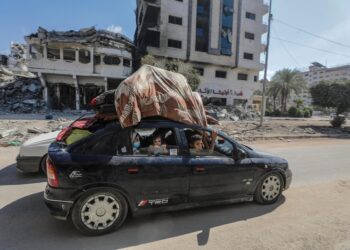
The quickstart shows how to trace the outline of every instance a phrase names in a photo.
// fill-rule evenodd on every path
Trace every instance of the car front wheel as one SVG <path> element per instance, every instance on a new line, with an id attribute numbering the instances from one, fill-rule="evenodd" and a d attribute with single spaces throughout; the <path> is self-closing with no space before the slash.
<path id="1" fill-rule="evenodd" d="M 97 235 L 105 234 L 119 228 L 123 223 L 127 215 L 127 203 L 124 197 L 119 193 L 106 188 L 100 188 L 89 191 L 80 198 L 76 203 L 73 208 L 71 216 L 74 226 L 83 234 L 92 236 Z"/>
<path id="2" fill-rule="evenodd" d="M 276 173 L 269 173 L 264 177 L 258 185 L 258 186 L 255 192 L 255 201 L 261 204 L 271 204 L 277 201 L 281 195 L 283 190 L 284 184 L 283 180 L 280 174 Z"/>

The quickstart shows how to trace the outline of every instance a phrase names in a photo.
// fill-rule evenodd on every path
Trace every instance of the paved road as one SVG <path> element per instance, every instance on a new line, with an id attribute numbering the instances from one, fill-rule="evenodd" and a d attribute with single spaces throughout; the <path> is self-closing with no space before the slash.
<path id="1" fill-rule="evenodd" d="M 241 222 L 248 228 L 247 233 L 249 237 L 254 237 L 253 233 L 249 233 L 249 221 L 259 218 L 263 219 L 267 216 L 273 217 L 275 211 L 285 208 L 288 204 L 282 205 L 289 196 L 284 197 L 276 204 L 268 206 L 261 206 L 254 203 L 240 204 L 227 206 L 206 208 L 128 219 L 123 228 L 118 231 L 108 235 L 97 237 L 85 237 L 78 234 L 70 223 L 56 220 L 49 216 L 48 211 L 43 203 L 42 196 L 42 191 L 45 185 L 45 179 L 39 175 L 23 175 L 16 172 L 13 163 L 17 150 L 13 148 L 0 148 L 0 220 L 1 224 L 0 231 L 0 249 L 115 249 L 133 247 L 138 247 L 142 248 L 148 246 L 175 249 L 181 245 L 187 244 L 192 248 L 203 246 L 208 247 L 214 245 L 219 249 L 221 244 L 234 235 L 234 231 Z M 350 140 L 302 140 L 294 142 L 263 143 L 252 145 L 259 149 L 287 158 L 294 173 L 293 188 L 339 179 L 350 179 Z M 233 232 L 229 236 L 227 232 Z"/>

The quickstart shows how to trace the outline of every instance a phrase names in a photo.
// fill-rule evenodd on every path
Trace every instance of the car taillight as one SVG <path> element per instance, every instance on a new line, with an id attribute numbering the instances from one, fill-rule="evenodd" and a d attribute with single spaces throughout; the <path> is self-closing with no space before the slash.
<path id="1" fill-rule="evenodd" d="M 63 129 L 59 132 L 59 133 L 56 138 L 56 141 L 63 141 L 67 136 L 68 138 L 68 136 L 71 131 L 71 127 L 67 127 Z"/>
<path id="2" fill-rule="evenodd" d="M 93 107 L 97 105 L 97 101 L 96 97 L 94 98 L 90 101 L 90 106 L 94 106 Z"/>
<path id="3" fill-rule="evenodd" d="M 58 187 L 59 185 L 57 172 L 55 167 L 53 163 L 50 158 L 47 158 L 46 162 L 47 178 L 48 184 L 52 187 Z"/>

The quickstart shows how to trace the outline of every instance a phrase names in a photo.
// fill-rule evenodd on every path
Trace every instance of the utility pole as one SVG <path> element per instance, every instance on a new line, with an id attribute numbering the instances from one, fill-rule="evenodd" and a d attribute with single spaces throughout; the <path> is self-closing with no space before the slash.
<path id="1" fill-rule="evenodd" d="M 269 50 L 270 38 L 270 32 L 272 17 L 272 0 L 270 0 L 269 5 L 268 27 L 267 39 L 265 55 L 265 59 L 264 78 L 263 85 L 262 104 L 261 108 L 260 127 L 261 125 L 262 127 L 265 114 L 266 106 L 266 87 L 267 79 L 268 61 Z"/>

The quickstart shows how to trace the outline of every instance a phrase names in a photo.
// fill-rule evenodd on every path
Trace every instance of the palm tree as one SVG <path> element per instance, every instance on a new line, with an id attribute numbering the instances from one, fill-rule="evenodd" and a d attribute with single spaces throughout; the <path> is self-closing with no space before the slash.
<path id="1" fill-rule="evenodd" d="M 283 69 L 281 70 L 276 72 L 271 81 L 272 81 L 272 85 L 274 90 L 270 90 L 274 93 L 278 92 L 277 93 L 277 95 L 280 95 L 281 101 L 281 110 L 282 112 L 286 112 L 287 108 L 287 102 L 290 95 L 293 91 L 295 94 L 299 94 L 305 87 L 306 83 L 299 71 L 295 69 L 291 70 L 292 69 Z"/>
<path id="2" fill-rule="evenodd" d="M 276 108 L 276 101 L 278 96 L 279 96 L 281 89 L 281 87 L 279 83 L 271 81 L 269 84 L 267 92 L 267 95 L 272 97 L 273 101 L 273 109 L 275 112 Z"/>

